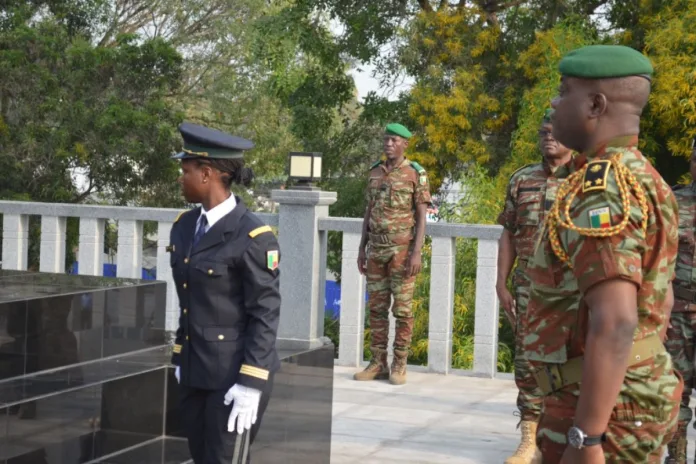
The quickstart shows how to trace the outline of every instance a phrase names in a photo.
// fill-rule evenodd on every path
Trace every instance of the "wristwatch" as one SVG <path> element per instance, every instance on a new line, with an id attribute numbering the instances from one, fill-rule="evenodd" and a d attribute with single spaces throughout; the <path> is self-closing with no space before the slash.
<path id="1" fill-rule="evenodd" d="M 580 428 L 574 426 L 569 429 L 567 433 L 567 437 L 569 445 L 577 449 L 581 449 L 587 446 L 593 446 L 598 445 L 606 441 L 606 432 L 599 436 L 589 436 L 583 432 Z"/>

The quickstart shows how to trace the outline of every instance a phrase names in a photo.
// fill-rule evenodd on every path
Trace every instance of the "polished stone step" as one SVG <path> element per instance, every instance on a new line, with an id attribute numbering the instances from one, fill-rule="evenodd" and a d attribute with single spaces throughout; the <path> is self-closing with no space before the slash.
<path id="1" fill-rule="evenodd" d="M 135 463 L 142 464 L 185 464 L 191 461 L 186 440 L 178 438 L 167 437 L 154 440 L 146 444 L 116 454 L 92 461 L 88 464 L 131 464 Z"/>
<path id="2" fill-rule="evenodd" d="M 122 355 L 106 358 L 96 361 L 69 366 L 55 370 L 17 377 L 0 382 L 0 409 L 9 407 L 15 409 L 21 404 L 57 395 L 68 392 L 91 387 L 116 380 L 157 370 L 162 370 L 168 364 L 170 357 L 170 348 L 166 346 L 160 346 Z"/>

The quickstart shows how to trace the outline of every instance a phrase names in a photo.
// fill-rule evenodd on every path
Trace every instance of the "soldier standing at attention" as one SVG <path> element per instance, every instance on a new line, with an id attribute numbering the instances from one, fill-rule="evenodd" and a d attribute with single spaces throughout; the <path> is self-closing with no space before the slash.
<path id="1" fill-rule="evenodd" d="M 421 248 L 424 242 L 427 207 L 431 201 L 428 179 L 425 170 L 417 163 L 407 160 L 404 154 L 411 134 L 402 124 L 388 124 L 384 137 L 384 152 L 387 160 L 375 163 L 371 168 L 366 196 L 368 203 L 364 219 L 358 259 L 358 267 L 361 274 L 367 274 L 368 303 L 370 319 L 372 360 L 365 370 L 354 375 L 355 380 L 364 381 L 388 378 L 392 384 L 399 385 L 406 383 L 406 365 L 411 342 L 413 326 L 412 301 L 415 277 L 421 270 Z M 392 309 L 396 322 L 394 346 L 394 357 L 390 371 L 387 362 L 387 351 L 391 297 L 395 300 Z"/>
<path id="2" fill-rule="evenodd" d="M 523 355 L 522 340 L 526 333 L 526 311 L 529 295 L 530 282 L 526 272 L 527 263 L 533 251 L 535 242 L 548 210 L 552 204 L 561 179 L 552 175 L 557 168 L 568 163 L 572 157 L 572 151 L 552 138 L 551 109 L 545 112 L 539 132 L 539 146 L 543 156 L 543 162 L 525 166 L 516 171 L 509 181 L 504 210 L 498 217 L 498 221 L 504 228 L 499 242 L 497 292 L 501 304 L 515 332 L 516 345 L 515 356 L 515 381 L 519 391 L 517 401 L 520 416 L 521 442 L 515 453 L 506 460 L 504 464 L 526 464 L 536 462 L 541 458 L 536 445 L 535 437 L 543 396 L 537 385 L 528 362 Z M 517 266 L 513 277 L 514 299 L 507 288 L 507 280 L 514 263 L 517 257 Z"/>
<path id="3" fill-rule="evenodd" d="M 641 114 L 648 100 L 653 69 L 647 57 L 629 47 L 597 45 L 574 50 L 560 61 L 562 79 L 558 96 L 553 100 L 553 137 L 579 154 L 559 175 L 567 174 L 547 219 L 546 229 L 527 268 L 532 282 L 528 312 L 528 335 L 523 339 L 525 355 L 533 364 L 538 385 L 545 395 L 536 438 L 544 463 L 659 463 L 664 449 L 676 427 L 679 401 L 683 385 L 662 342 L 661 336 L 668 322 L 677 249 L 678 206 L 670 188 L 637 147 Z"/>
<path id="4" fill-rule="evenodd" d="M 685 464 L 687 460 L 687 429 L 693 415 L 689 405 L 695 378 L 694 356 L 696 348 L 696 255 L 695 250 L 696 210 L 696 142 L 693 138 L 690 165 L 692 181 L 688 186 L 681 185 L 673 188 L 679 207 L 679 246 L 673 291 L 675 300 L 670 319 L 671 324 L 667 331 L 666 347 L 684 381 L 677 432 L 668 447 L 669 456 L 664 463 L 668 464 Z"/>
<path id="5" fill-rule="evenodd" d="M 183 213 L 173 224 L 170 241 L 171 265 L 180 305 L 180 316 L 172 360 L 180 387 L 180 409 L 191 455 L 196 464 L 242 464 L 250 462 L 249 448 L 257 433 L 271 393 L 274 373 L 280 365 L 275 347 L 281 300 L 279 290 L 279 247 L 272 230 L 246 208 L 241 199 L 229 193 L 232 182 L 248 186 L 253 175 L 243 162 L 244 151 L 253 148 L 253 142 L 201 126 L 185 123 L 178 127 L 184 139 L 184 150 L 173 158 L 181 160 L 182 175 L 179 180 L 185 199 L 190 203 L 201 203 L 199 207 Z"/>

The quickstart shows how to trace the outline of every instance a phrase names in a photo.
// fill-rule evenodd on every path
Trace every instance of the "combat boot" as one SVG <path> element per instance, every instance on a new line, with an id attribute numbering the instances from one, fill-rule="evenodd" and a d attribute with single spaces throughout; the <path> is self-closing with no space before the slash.
<path id="1" fill-rule="evenodd" d="M 679 426 L 667 447 L 668 455 L 665 460 L 665 464 L 685 464 L 687 461 L 687 431 L 686 427 Z"/>
<path id="2" fill-rule="evenodd" d="M 394 350 L 394 354 L 391 369 L 391 374 L 389 377 L 390 383 L 394 385 L 402 385 L 406 383 L 406 376 L 407 360 L 408 352 L 399 350 Z"/>
<path id="3" fill-rule="evenodd" d="M 520 426 L 521 430 L 521 441 L 515 453 L 506 460 L 504 464 L 541 464 L 541 454 L 536 445 L 536 439 L 537 423 L 532 421 L 522 421 Z"/>
<path id="4" fill-rule="evenodd" d="M 389 379 L 389 370 L 387 360 L 388 351 L 386 350 L 371 348 L 372 355 L 372 359 L 367 367 L 361 372 L 354 374 L 354 380 L 361 381 L 384 380 Z"/>

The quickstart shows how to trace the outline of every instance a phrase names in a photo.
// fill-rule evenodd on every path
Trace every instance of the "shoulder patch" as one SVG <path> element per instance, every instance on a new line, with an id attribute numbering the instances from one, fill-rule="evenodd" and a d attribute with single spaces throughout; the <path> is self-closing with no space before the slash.
<path id="1" fill-rule="evenodd" d="M 272 232 L 272 228 L 268 225 L 264 225 L 255 229 L 248 233 L 249 237 L 254 238 L 259 235 L 263 233 L 270 232 Z"/>
<path id="2" fill-rule="evenodd" d="M 174 223 L 177 223 L 181 217 L 186 211 L 181 211 L 177 216 L 174 221 Z"/>
<path id="3" fill-rule="evenodd" d="M 370 170 L 371 170 L 381 165 L 383 162 L 384 161 L 380 160 L 374 163 L 370 166 Z"/>
<path id="4" fill-rule="evenodd" d="M 269 270 L 274 271 L 278 268 L 279 262 L 279 254 L 278 250 L 268 250 L 270 251 L 266 251 L 267 267 Z"/>
<path id="5" fill-rule="evenodd" d="M 609 160 L 599 160 L 588 163 L 583 177 L 582 192 L 601 191 L 607 190 L 607 179 L 610 169 L 611 164 Z"/>

